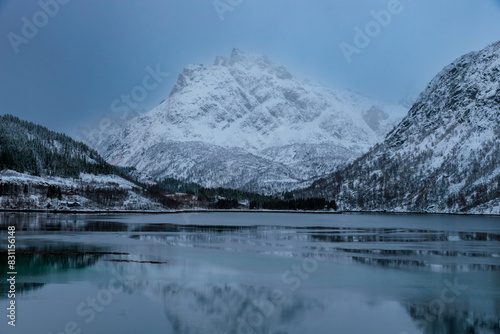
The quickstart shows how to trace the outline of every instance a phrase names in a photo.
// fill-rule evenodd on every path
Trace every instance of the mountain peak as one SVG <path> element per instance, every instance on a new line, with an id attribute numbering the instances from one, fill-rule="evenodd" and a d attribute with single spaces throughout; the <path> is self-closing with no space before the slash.
<path id="1" fill-rule="evenodd" d="M 108 131 L 98 131 L 94 136 L 106 145 L 100 147 L 107 160 L 124 166 L 132 166 L 155 177 L 175 177 L 200 183 L 205 186 L 221 186 L 267 192 L 282 191 L 313 177 L 329 173 L 338 165 L 359 156 L 380 140 L 404 112 L 400 106 L 383 106 L 373 109 L 377 102 L 340 90 L 330 90 L 318 85 L 307 84 L 295 78 L 283 67 L 272 62 L 268 57 L 251 53 L 235 48 L 228 57 L 218 56 L 212 66 L 190 65 L 185 67 L 172 90 L 170 97 L 151 111 L 124 124 L 110 136 Z"/>
<path id="2" fill-rule="evenodd" d="M 346 210 L 357 210 L 479 213 L 500 212 L 500 141 L 500 42 L 496 42 L 479 51 L 466 54 L 444 68 L 430 83 L 414 104 L 404 119 L 388 134 L 383 142 L 373 148 L 361 158 L 323 180 L 319 181 L 308 189 L 313 194 L 323 193 L 338 199 L 341 207 Z M 370 122 L 376 124 L 377 118 Z"/>
<path id="3" fill-rule="evenodd" d="M 255 64 L 259 64 L 263 67 L 268 67 L 274 65 L 270 59 L 266 56 L 261 54 L 257 54 L 245 51 L 234 47 L 229 58 L 228 63 L 230 65 L 250 63 Z"/>
<path id="4" fill-rule="evenodd" d="M 181 74 L 179 74 L 177 81 L 170 93 L 169 98 L 180 92 L 189 85 L 190 80 L 215 81 L 220 80 L 229 73 L 240 85 L 245 86 L 251 81 L 257 85 L 261 85 L 260 81 L 269 81 L 271 77 L 274 80 L 291 80 L 293 77 L 285 67 L 274 63 L 265 55 L 251 53 L 234 47 L 229 57 L 221 56 L 217 56 L 212 66 L 206 67 L 201 64 L 192 64 L 185 66 Z"/>
<path id="5" fill-rule="evenodd" d="M 248 61 L 255 61 L 259 59 L 263 60 L 267 58 L 266 56 L 252 54 L 246 51 L 237 48 L 233 48 L 229 58 L 222 56 L 217 56 L 213 64 L 215 66 L 224 66 L 233 65 L 238 63 L 242 63 Z"/>
<path id="6" fill-rule="evenodd" d="M 237 48 L 233 48 L 230 57 L 233 58 L 243 57 L 248 54 L 248 53 L 243 50 Z"/>

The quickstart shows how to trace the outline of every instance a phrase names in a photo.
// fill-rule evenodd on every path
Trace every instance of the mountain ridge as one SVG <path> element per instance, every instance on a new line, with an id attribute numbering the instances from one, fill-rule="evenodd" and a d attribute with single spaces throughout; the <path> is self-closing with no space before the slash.
<path id="1" fill-rule="evenodd" d="M 382 104 L 348 91 L 333 90 L 300 81 L 282 66 L 274 64 L 268 57 L 249 53 L 234 48 L 229 57 L 218 56 L 212 65 L 207 67 L 200 64 L 186 66 L 178 78 L 167 99 L 154 109 L 130 120 L 103 146 L 94 139 L 108 136 L 100 130 L 89 130 L 81 139 L 99 151 L 107 161 L 121 166 L 130 165 L 159 179 L 166 177 L 185 177 L 184 181 L 197 182 L 205 186 L 217 186 L 269 193 L 275 193 L 291 189 L 311 180 L 319 175 L 326 175 L 342 164 L 364 153 L 375 143 L 382 140 L 384 135 L 396 122 L 403 113 L 403 107 Z M 180 149 L 166 143 L 175 143 L 183 147 L 188 146 L 197 152 L 206 151 L 207 157 L 201 160 L 184 156 Z M 244 150 L 247 168 L 237 162 Z M 183 156 L 182 161 L 172 162 L 168 156 Z M 225 164 L 238 166 L 234 172 L 232 168 L 218 169 Z M 214 161 L 210 166 L 201 162 L 209 160 Z M 193 179 L 182 175 L 197 175 Z M 193 167 L 202 163 L 203 169 Z M 251 180 L 260 179 L 258 184 Z"/>
<path id="2" fill-rule="evenodd" d="M 421 94 L 406 116 L 387 136 L 385 140 L 342 170 L 315 182 L 309 188 L 296 192 L 297 196 L 317 195 L 322 193 L 325 197 L 335 199 L 343 210 L 357 210 L 463 213 L 500 213 L 500 42 L 496 42 L 479 51 L 472 52 L 460 57 L 440 71 Z"/>

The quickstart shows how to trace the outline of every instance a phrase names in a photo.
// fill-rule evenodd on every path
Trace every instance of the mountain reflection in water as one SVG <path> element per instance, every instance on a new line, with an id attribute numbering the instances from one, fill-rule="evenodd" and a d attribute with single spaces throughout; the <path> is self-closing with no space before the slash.
<path id="1" fill-rule="evenodd" d="M 199 214 L 186 219 L 177 215 L 158 216 L 13 214 L 0 213 L 0 232 L 5 235 L 7 226 L 15 225 L 18 232 L 17 265 L 19 273 L 19 304 L 27 306 L 44 297 L 54 308 L 69 309 L 86 333 L 115 330 L 132 334 L 135 321 L 145 322 L 149 333 L 333 333 L 500 333 L 500 225 L 481 223 L 474 229 L 457 217 L 458 223 L 431 223 L 407 222 L 404 215 L 394 224 L 383 221 L 394 219 L 389 215 L 347 215 L 343 217 L 294 216 L 270 214 Z M 113 302 L 102 313 L 101 320 L 86 325 L 73 311 L 89 295 L 94 296 L 108 285 L 113 273 L 132 278 L 124 286 L 125 294 L 115 297 L 119 302 Z M 34 323 L 45 323 L 44 332 L 57 332 L 68 319 L 58 319 L 56 313 L 46 314 L 27 314 Z M 127 316 L 118 324 L 116 316 L 131 315 L 136 304 L 147 311 L 147 304 L 161 306 L 161 317 L 150 311 L 139 320 Z M 65 303 L 58 302 L 59 296 L 43 294 L 50 285 L 59 289 L 66 285 L 74 286 L 65 295 Z M 302 264 L 309 260 L 309 271 L 302 271 L 302 279 L 291 269 Z M 6 267 L 6 251 L 0 255 L 0 266 Z"/>

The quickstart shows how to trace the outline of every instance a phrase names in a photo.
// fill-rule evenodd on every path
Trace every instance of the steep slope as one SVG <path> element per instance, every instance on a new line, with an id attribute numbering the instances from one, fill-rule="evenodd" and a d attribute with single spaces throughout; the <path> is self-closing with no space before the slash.
<path id="1" fill-rule="evenodd" d="M 17 209 L 67 209 L 71 207 L 83 209 L 153 209 L 157 210 L 162 208 L 143 186 L 128 179 L 126 172 L 108 164 L 98 153 L 83 143 L 76 141 L 65 135 L 51 131 L 46 128 L 10 115 L 0 116 L 0 208 Z"/>
<path id="2" fill-rule="evenodd" d="M 67 177 L 72 176 L 77 176 L 81 173 L 91 173 L 110 174 L 114 168 L 104 161 L 95 150 L 91 149 L 85 144 L 78 142 L 63 134 L 57 133 L 30 122 L 23 121 L 16 117 L 9 115 L 0 116 L 0 169 L 10 169 L 37 175 L 50 175 Z"/>
<path id="3" fill-rule="evenodd" d="M 384 142 L 377 145 L 366 154 L 343 170 L 316 182 L 309 188 L 296 194 L 309 195 L 324 195 L 330 198 L 335 198 L 343 209 L 483 213 L 500 213 L 500 41 L 480 51 L 467 54 L 443 69 L 431 82 L 412 107 L 408 114 L 398 126 L 390 132 Z"/>
<path id="4" fill-rule="evenodd" d="M 156 108 L 147 113 L 132 119 L 110 137 L 105 131 L 93 129 L 81 138 L 100 151 L 107 161 L 122 166 L 130 165 L 157 178 L 176 177 L 210 186 L 222 186 L 256 191 L 273 192 L 292 188 L 305 180 L 332 172 L 340 164 L 351 160 L 365 152 L 374 144 L 382 140 L 383 136 L 403 115 L 404 107 L 383 105 L 348 91 L 333 90 L 300 81 L 294 77 L 283 67 L 274 64 L 267 57 L 249 54 L 235 48 L 229 58 L 217 57 L 212 66 L 194 65 L 187 66 L 180 75 L 168 98 Z M 104 149 L 99 143 L 110 142 Z M 100 142 L 94 138 L 108 138 Z"/>

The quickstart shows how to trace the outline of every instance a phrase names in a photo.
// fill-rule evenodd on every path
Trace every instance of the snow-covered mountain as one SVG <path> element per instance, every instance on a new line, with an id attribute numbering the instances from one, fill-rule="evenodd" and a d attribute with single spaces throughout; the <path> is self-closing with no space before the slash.
<path id="1" fill-rule="evenodd" d="M 153 110 L 129 119 L 125 124 L 109 125 L 109 118 L 101 119 L 107 126 L 101 124 L 86 131 L 80 138 L 101 153 L 108 162 L 122 166 L 132 166 L 156 178 L 173 177 L 212 187 L 219 186 L 271 193 L 293 188 L 305 181 L 318 176 L 330 173 L 340 165 L 358 157 L 376 143 L 381 141 L 386 133 L 399 121 L 407 110 L 403 106 L 382 104 L 349 91 L 333 90 L 298 80 L 283 67 L 275 64 L 265 56 L 255 55 L 234 48 L 229 58 L 218 56 L 212 66 L 194 65 L 187 66 L 180 75 L 168 98 Z"/>
<path id="2" fill-rule="evenodd" d="M 473 52 L 463 56 L 442 70 L 430 83 L 398 126 L 388 134 L 384 142 L 377 145 L 366 154 L 342 170 L 314 183 L 308 190 L 300 191 L 296 195 L 324 195 L 330 198 L 335 198 L 343 209 L 360 210 L 422 211 L 439 212 L 500 213 L 500 41 L 478 52 Z"/>

